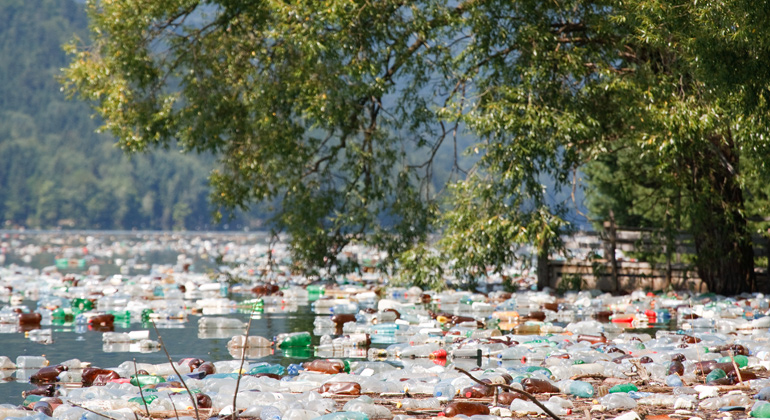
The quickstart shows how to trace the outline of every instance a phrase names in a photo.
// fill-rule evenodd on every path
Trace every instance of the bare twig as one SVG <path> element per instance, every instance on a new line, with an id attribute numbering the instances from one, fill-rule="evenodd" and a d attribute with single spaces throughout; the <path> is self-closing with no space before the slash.
<path id="1" fill-rule="evenodd" d="M 738 378 L 738 382 L 741 383 L 743 382 L 742 379 L 739 367 L 737 365 L 734 358 L 734 354 L 732 350 L 728 350 L 728 354 L 730 358 L 735 371 Z"/>
<path id="2" fill-rule="evenodd" d="M 561 420 L 561 418 L 556 415 L 539 401 L 531 394 L 525 391 L 517 389 L 508 385 L 504 384 L 491 384 L 482 382 L 465 370 L 455 366 L 456 370 L 464 374 L 470 378 L 475 382 L 486 386 L 490 386 L 499 387 L 509 391 L 515 392 L 525 396 L 531 400 L 535 404 L 539 407 L 547 414 L 551 417 L 556 420 Z"/>
<path id="3" fill-rule="evenodd" d="M 235 420 L 237 417 L 237 405 L 236 405 L 240 382 L 243 375 L 243 367 L 245 360 L 246 353 L 248 348 L 248 344 L 249 332 L 253 317 L 254 313 L 255 306 L 253 304 L 251 310 L 249 317 L 249 319 L 245 333 L 244 344 L 242 351 L 240 367 L 238 373 L 237 381 L 236 382 L 236 386 L 233 397 L 233 408 L 232 419 Z"/>
<path id="4" fill-rule="evenodd" d="M 118 420 L 115 418 L 98 412 L 85 407 L 76 403 L 69 401 L 66 403 L 77 407 L 97 415 L 113 420 Z"/>
<path id="5" fill-rule="evenodd" d="M 145 399 L 144 398 L 142 387 L 140 383 L 139 382 L 139 376 L 135 357 L 133 360 L 135 370 L 135 374 L 137 382 L 139 389 L 140 396 L 144 405 L 148 417 L 151 417 L 149 410 L 148 405 Z"/>
<path id="6" fill-rule="evenodd" d="M 166 347 L 163 342 L 160 334 L 154 321 L 151 320 L 151 322 L 158 338 L 158 340 L 166 355 L 173 370 L 186 390 L 190 398 L 196 415 L 196 419 L 200 420 L 198 406 L 196 398 L 195 398 L 179 372 L 178 371 Z"/>

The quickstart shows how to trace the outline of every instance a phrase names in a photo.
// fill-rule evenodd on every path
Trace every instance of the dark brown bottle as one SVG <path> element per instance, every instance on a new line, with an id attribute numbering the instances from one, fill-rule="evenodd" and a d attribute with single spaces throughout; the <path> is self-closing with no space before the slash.
<path id="1" fill-rule="evenodd" d="M 525 391 L 531 393 L 559 393 L 560 389 L 548 381 L 532 378 L 525 378 L 521 383 Z"/>
<path id="2" fill-rule="evenodd" d="M 342 372 L 344 370 L 345 366 L 344 362 L 340 360 L 328 359 L 330 360 L 318 359 L 303 364 L 304 368 L 309 371 L 320 372 L 322 373 L 335 374 Z"/>
<path id="3" fill-rule="evenodd" d="M 47 397 L 52 397 L 55 393 L 56 389 L 55 384 L 48 384 L 44 385 L 40 385 L 33 389 L 29 390 L 23 391 L 22 396 L 25 398 L 30 395 L 35 395 Z"/>
<path id="4" fill-rule="evenodd" d="M 212 408 L 212 399 L 207 394 L 201 393 L 197 393 L 196 396 L 197 403 L 199 408 Z"/>
<path id="5" fill-rule="evenodd" d="M 98 368 L 85 368 L 82 373 L 82 380 L 83 386 L 91 386 L 97 384 L 105 384 L 111 380 L 120 378 L 119 374 L 113 370 Z"/>
<path id="6" fill-rule="evenodd" d="M 205 361 L 199 358 L 184 358 L 184 359 L 179 360 L 178 365 L 182 366 L 186 366 L 189 368 L 189 372 L 193 372 L 196 369 Z"/>
<path id="7" fill-rule="evenodd" d="M 51 404 L 45 401 L 36 401 L 32 407 L 32 411 L 44 413 L 46 415 L 50 417 L 52 417 L 53 411 Z"/>
<path id="8" fill-rule="evenodd" d="M 97 327 L 108 327 L 114 325 L 114 318 L 115 318 L 113 314 L 99 314 L 88 319 L 89 325 Z"/>
<path id="9" fill-rule="evenodd" d="M 330 393 L 340 395 L 360 395 L 361 391 L 361 385 L 355 382 L 331 382 L 324 384 L 320 387 L 318 392 L 322 394 L 325 393 Z"/>
<path id="10" fill-rule="evenodd" d="M 42 315 L 38 313 L 20 313 L 18 319 L 19 325 L 25 326 L 36 325 L 40 325 L 42 319 Z"/>
<path id="11" fill-rule="evenodd" d="M 331 317 L 331 319 L 335 324 L 335 325 L 339 326 L 343 325 L 348 322 L 354 322 L 356 321 L 355 314 L 336 314 Z"/>
<path id="12" fill-rule="evenodd" d="M 463 395 L 467 398 L 481 398 L 490 396 L 494 396 L 495 387 L 487 385 L 476 384 L 465 388 L 462 390 L 461 395 Z"/>
<path id="13" fill-rule="evenodd" d="M 40 384 L 51 383 L 56 382 L 59 374 L 64 371 L 68 370 L 67 366 L 61 365 L 57 365 L 44 367 L 40 369 L 34 374 L 30 376 L 30 382 L 36 384 Z"/>
<path id="14" fill-rule="evenodd" d="M 684 367 L 682 362 L 677 360 L 673 360 L 669 366 L 668 371 L 668 375 L 673 374 L 675 373 L 681 376 L 684 374 Z"/>
<path id="15" fill-rule="evenodd" d="M 459 415 L 473 416 L 474 415 L 488 415 L 490 412 L 488 404 L 484 404 L 469 402 L 452 402 L 445 407 L 443 411 L 445 417 L 455 417 Z"/>
<path id="16" fill-rule="evenodd" d="M 211 362 L 205 362 L 201 364 L 194 370 L 197 372 L 205 372 L 207 376 L 208 375 L 216 373 L 215 365 Z"/>
<path id="17" fill-rule="evenodd" d="M 498 394 L 498 404 L 505 405 L 509 405 L 516 399 L 525 399 L 522 395 L 514 392 L 502 392 Z"/>

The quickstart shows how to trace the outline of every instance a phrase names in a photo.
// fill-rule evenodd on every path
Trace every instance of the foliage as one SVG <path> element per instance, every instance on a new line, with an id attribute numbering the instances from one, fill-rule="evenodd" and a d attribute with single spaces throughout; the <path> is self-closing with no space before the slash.
<path id="1" fill-rule="evenodd" d="M 10 0 L 0 3 L 0 51 L 5 59 L 0 62 L 0 157 L 0 224 L 43 228 L 160 229 L 206 229 L 215 227 L 211 221 L 212 208 L 206 199 L 208 194 L 207 178 L 215 163 L 211 156 L 180 155 L 177 151 L 159 151 L 151 155 L 138 155 L 128 158 L 113 145 L 114 139 L 104 134 L 95 133 L 99 120 L 92 119 L 87 104 L 67 100 L 55 78 L 61 68 L 67 64 L 67 56 L 60 46 L 74 35 L 87 36 L 87 19 L 81 3 L 65 0 Z M 232 224 L 244 222 L 242 217 Z"/>
<path id="2" fill-rule="evenodd" d="M 214 200 L 222 209 L 247 208 L 254 202 L 269 201 L 277 206 L 273 225 L 290 234 L 292 249 L 305 268 L 334 265 L 341 248 L 352 241 L 370 242 L 389 250 L 414 282 L 434 285 L 441 265 L 458 277 L 474 281 L 489 270 L 502 271 L 527 243 L 541 249 L 559 246 L 559 235 L 570 227 L 564 220 L 565 203 L 550 203 L 548 197 L 569 184 L 580 167 L 595 161 L 591 176 L 614 201 L 603 207 L 624 209 L 623 219 L 640 225 L 663 218 L 668 227 L 678 222 L 691 228 L 699 249 L 699 272 L 712 288 L 732 292 L 750 289 L 753 272 L 747 253 L 744 188 L 750 175 L 762 175 L 767 151 L 766 99 L 767 39 L 760 12 L 746 2 L 688 3 L 661 1 L 447 1 L 439 0 L 362 2 L 347 0 L 273 2 L 170 0 L 88 1 L 91 42 L 74 41 L 66 47 L 72 58 L 64 78 L 64 90 L 89 102 L 126 152 L 178 145 L 182 150 L 212 153 L 222 166 L 213 176 Z M 458 137 L 465 132 L 475 137 L 473 167 L 461 165 Z M 455 156 L 445 187 L 435 181 L 435 156 Z M 737 84 L 719 64 L 726 56 L 739 64 Z M 434 252 L 427 244 L 429 232 L 442 235 Z M 631 210 L 646 194 L 654 204 Z M 543 179 L 553 179 L 553 190 L 545 189 Z M 743 150 L 752 150 L 757 158 L 745 159 Z"/>

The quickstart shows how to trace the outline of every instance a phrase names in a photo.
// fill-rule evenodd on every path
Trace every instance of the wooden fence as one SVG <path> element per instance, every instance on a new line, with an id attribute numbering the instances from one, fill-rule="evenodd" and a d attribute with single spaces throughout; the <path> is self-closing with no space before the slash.
<path id="1" fill-rule="evenodd" d="M 566 259 L 544 254 L 538 258 L 538 283 L 539 287 L 599 289 L 603 291 L 625 291 L 641 289 L 661 290 L 670 287 L 677 290 L 707 291 L 706 285 L 700 280 L 694 266 L 686 262 L 695 254 L 692 236 L 681 232 L 668 240 L 660 229 L 629 228 L 617 227 L 605 222 L 605 229 L 600 232 L 580 232 L 566 239 L 565 244 L 570 253 Z M 770 262 L 768 239 L 758 235 L 752 238 L 755 256 L 766 256 Z M 768 278 L 768 267 L 756 267 L 757 284 Z M 645 262 L 640 259 L 658 262 Z M 630 258 L 638 255 L 642 258 Z"/>

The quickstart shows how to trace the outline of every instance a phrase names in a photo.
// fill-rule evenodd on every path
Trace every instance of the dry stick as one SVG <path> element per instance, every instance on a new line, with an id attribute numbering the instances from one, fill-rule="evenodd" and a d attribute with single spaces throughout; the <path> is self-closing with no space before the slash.
<path id="1" fill-rule="evenodd" d="M 237 405 L 236 405 L 240 382 L 243 375 L 243 367 L 248 346 L 249 332 L 253 317 L 255 308 L 255 305 L 252 305 L 251 311 L 249 317 L 249 319 L 245 333 L 244 344 L 242 351 L 241 361 L 237 379 L 236 386 L 233 398 L 233 408 L 232 419 L 235 420 L 237 417 Z"/>
<path id="2" fill-rule="evenodd" d="M 109 419 L 113 420 L 117 420 L 116 418 L 103 414 L 85 407 L 76 403 L 69 401 L 67 403 L 87 411 L 106 418 Z"/>
<path id="3" fill-rule="evenodd" d="M 135 376 L 137 381 L 137 385 L 139 388 L 139 393 L 145 407 L 146 411 L 148 417 L 151 417 L 149 410 L 148 405 L 145 399 L 144 398 L 142 387 L 140 383 L 139 382 L 139 376 L 135 358 L 134 357 L 133 361 L 135 369 Z"/>
<path id="4" fill-rule="evenodd" d="M 173 370 L 186 390 L 190 398 L 196 415 L 196 420 L 201 420 L 200 419 L 197 401 L 183 379 L 181 374 L 177 370 L 175 365 L 169 354 L 167 349 L 163 342 L 160 334 L 154 321 L 150 320 L 156 333 L 158 340 L 166 355 Z"/>
<path id="5" fill-rule="evenodd" d="M 738 378 L 738 382 L 742 384 L 742 379 L 740 371 L 734 359 L 734 354 L 732 350 L 731 349 L 727 351 Z"/>
<path id="6" fill-rule="evenodd" d="M 561 418 L 556 415 L 539 401 L 531 394 L 525 391 L 517 389 L 508 385 L 502 384 L 491 384 L 482 382 L 465 370 L 461 368 L 455 366 L 455 369 L 464 374 L 470 378 L 477 383 L 486 386 L 490 386 L 501 387 L 507 390 L 515 392 L 525 396 L 531 400 L 535 404 L 539 407 L 547 414 L 556 420 L 561 420 Z"/>
<path id="7" fill-rule="evenodd" d="M 169 399 L 172 405 L 173 411 L 174 409 L 175 416 L 177 419 L 178 420 L 179 418 L 178 412 L 174 402 L 170 395 L 168 395 L 169 397 Z"/>

